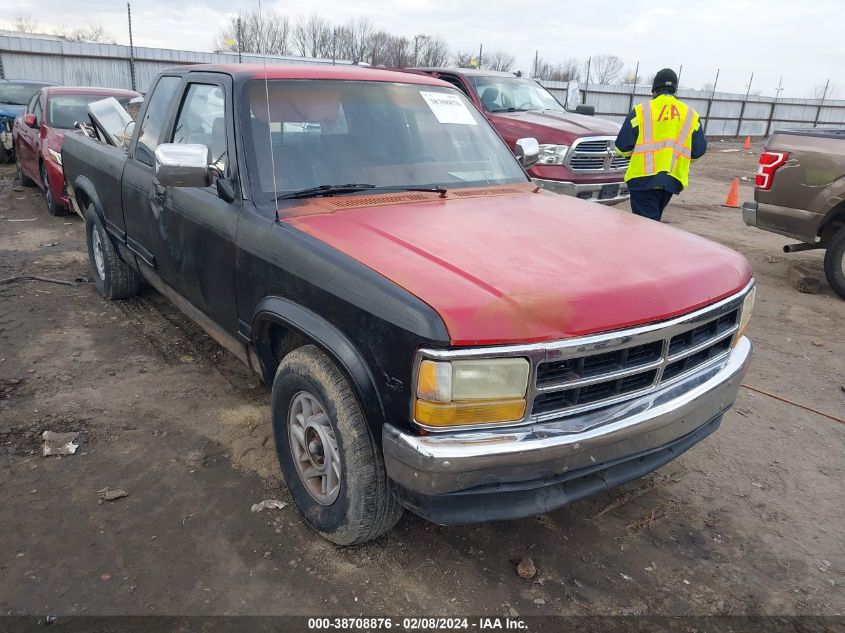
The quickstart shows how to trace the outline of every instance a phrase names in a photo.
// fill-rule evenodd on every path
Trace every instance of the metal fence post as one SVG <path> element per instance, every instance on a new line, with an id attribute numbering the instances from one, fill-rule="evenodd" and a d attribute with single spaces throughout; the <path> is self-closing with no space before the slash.
<path id="1" fill-rule="evenodd" d="M 750 93 L 751 85 L 753 81 L 754 73 L 752 72 L 747 88 L 747 92 L 744 100 L 742 104 L 739 116 L 736 135 L 739 136 L 741 135 L 741 127 L 743 120 L 744 113 L 746 108 Z"/>
<path id="2" fill-rule="evenodd" d="M 829 87 L 830 80 L 828 79 L 825 85 L 824 91 L 820 101 L 819 102 L 814 122 L 813 127 L 816 128 L 818 124 L 823 103 L 826 97 L 827 92 Z"/>
<path id="3" fill-rule="evenodd" d="M 717 86 L 720 70 L 721 69 L 717 69 L 716 77 L 714 81 L 713 87 L 710 98 L 708 100 L 707 108 L 705 118 L 704 130 L 705 136 L 709 125 L 710 117 L 710 113 Z"/>
<path id="4" fill-rule="evenodd" d="M 136 81 L 134 53 L 134 49 L 132 29 L 131 4 L 127 2 L 128 23 L 130 48 L 130 60 L 129 58 L 130 70 L 131 88 L 134 92 L 136 89 Z"/>
<path id="5" fill-rule="evenodd" d="M 632 88 L 629 99 L 629 103 L 628 110 L 629 112 L 633 109 L 633 105 L 635 94 L 638 76 L 639 60 L 636 65 L 635 73 Z"/>
<path id="6" fill-rule="evenodd" d="M 770 135 L 772 125 L 779 96 L 782 89 L 782 75 L 779 80 L 778 88 L 776 90 L 776 94 L 774 102 L 772 102 L 766 130 L 766 138 Z"/>
<path id="7" fill-rule="evenodd" d="M 591 68 L 591 57 L 588 58 L 586 73 L 585 84 L 582 100 L 582 104 L 586 104 L 587 97 L 587 93 L 589 88 L 590 72 Z"/>

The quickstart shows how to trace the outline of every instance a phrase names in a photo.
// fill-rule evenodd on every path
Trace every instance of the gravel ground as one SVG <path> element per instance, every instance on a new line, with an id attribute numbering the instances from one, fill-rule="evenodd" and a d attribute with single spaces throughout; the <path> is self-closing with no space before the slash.
<path id="1" fill-rule="evenodd" d="M 665 221 L 738 249 L 750 259 L 760 288 L 751 332 L 756 357 L 735 407 L 716 434 L 655 474 L 553 513 L 519 521 L 443 528 L 406 514 L 393 532 L 368 545 L 339 549 L 309 532 L 293 507 L 276 464 L 268 415 L 269 392 L 247 369 L 150 289 L 134 300 L 109 304 L 98 298 L 89 282 L 74 287 L 38 282 L 0 284 L 0 614 L 193 614 L 670 615 L 833 615 L 845 612 L 844 425 L 755 391 L 759 389 L 840 417 L 845 416 L 845 305 L 823 281 L 819 295 L 800 294 L 785 281 L 789 261 L 807 261 L 822 277 L 819 251 L 783 256 L 785 239 L 744 226 L 738 210 L 720 206 L 735 175 L 752 180 L 759 146 L 745 152 L 734 142 L 714 142 L 708 155 L 694 166 L 691 187 L 669 205 Z M 0 167 L 0 279 L 25 273 L 71 280 L 90 276 L 80 219 L 48 217 L 38 190 L 17 188 L 10 165 Z M 42 431 L 81 431 L 80 451 L 69 457 L 40 457 Z M 530 580 L 518 576 L 515 563 L 531 556 L 538 573 Z M 252 514 L 250 505 L 272 497 L 289 505 Z M 98 492 L 106 487 L 124 489 L 126 497 L 104 502 Z M 751 181 L 742 180 L 741 200 L 752 197 Z"/>

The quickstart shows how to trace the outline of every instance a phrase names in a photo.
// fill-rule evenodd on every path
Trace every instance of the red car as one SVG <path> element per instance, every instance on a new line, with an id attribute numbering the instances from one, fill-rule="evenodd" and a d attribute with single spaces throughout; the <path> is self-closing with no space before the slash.
<path id="1" fill-rule="evenodd" d="M 67 130 L 74 129 L 77 122 L 88 120 L 87 107 L 89 103 L 114 96 L 124 106 L 140 94 L 129 90 L 86 87 L 62 87 L 55 86 L 42 88 L 31 99 L 24 114 L 16 118 L 13 130 L 13 143 L 15 150 L 18 178 L 22 185 L 36 184 L 43 190 L 50 215 L 61 215 L 67 211 L 68 201 L 63 172 L 61 153 L 62 139 Z"/>

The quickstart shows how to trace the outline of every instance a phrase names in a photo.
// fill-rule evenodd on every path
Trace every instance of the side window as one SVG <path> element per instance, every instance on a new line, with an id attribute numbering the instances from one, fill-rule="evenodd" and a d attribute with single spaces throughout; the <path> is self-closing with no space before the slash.
<path id="1" fill-rule="evenodd" d="M 220 86 L 213 84 L 190 84 L 181 106 L 171 140 L 173 143 L 206 145 L 209 149 L 211 163 L 225 173 L 228 164 L 224 90 Z"/>
<path id="2" fill-rule="evenodd" d="M 35 115 L 37 125 L 40 125 L 42 122 L 43 115 L 40 94 L 38 94 L 33 98 L 32 108 L 31 112 Z"/>
<path id="3" fill-rule="evenodd" d="M 438 78 L 451 84 L 455 87 L 462 91 L 466 96 L 471 97 L 466 87 L 461 80 L 457 77 L 449 75 L 439 75 Z"/>
<path id="4" fill-rule="evenodd" d="M 154 166 L 154 153 L 158 144 L 164 122 L 168 111 L 168 107 L 174 96 L 181 79 L 177 77 L 166 76 L 161 78 L 157 84 L 151 96 L 144 116 L 142 121 L 138 139 L 135 150 L 134 157 L 139 161 L 150 166 Z"/>

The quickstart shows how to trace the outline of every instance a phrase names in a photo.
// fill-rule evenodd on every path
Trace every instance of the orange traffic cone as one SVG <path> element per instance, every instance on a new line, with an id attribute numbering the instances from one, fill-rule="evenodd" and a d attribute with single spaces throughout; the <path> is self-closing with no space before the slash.
<path id="1" fill-rule="evenodd" d="M 743 145 L 743 149 L 750 149 L 751 145 L 751 144 L 750 134 L 748 137 L 747 135 Z"/>
<path id="2" fill-rule="evenodd" d="M 722 206 L 733 208 L 739 208 L 739 178 L 735 177 L 732 183 L 726 199 Z"/>

